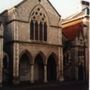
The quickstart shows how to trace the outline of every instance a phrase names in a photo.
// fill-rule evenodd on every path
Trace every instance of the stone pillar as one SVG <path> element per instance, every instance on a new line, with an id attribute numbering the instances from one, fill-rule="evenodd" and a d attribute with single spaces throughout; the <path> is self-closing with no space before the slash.
<path id="1" fill-rule="evenodd" d="M 61 81 L 65 80 L 64 79 L 63 72 L 63 51 L 62 47 L 59 47 L 59 54 L 58 61 L 59 59 L 58 64 L 58 74 L 57 78 Z"/>
<path id="2" fill-rule="evenodd" d="M 44 81 L 46 84 L 47 80 L 47 65 L 44 65 Z"/>
<path id="3" fill-rule="evenodd" d="M 2 22 L 0 25 L 0 87 L 2 87 L 3 77 L 3 32 L 4 30 Z"/>
<path id="4" fill-rule="evenodd" d="M 15 84 L 19 84 L 19 44 L 18 43 L 14 43 L 13 46 L 13 83 Z"/>
<path id="5" fill-rule="evenodd" d="M 3 71 L 2 73 L 3 67 L 3 39 L 0 39 L 0 88 L 2 85 L 3 78 L 2 80 L 3 76 Z"/>
<path id="6" fill-rule="evenodd" d="M 32 64 L 31 67 L 31 83 L 34 83 L 34 64 Z"/>

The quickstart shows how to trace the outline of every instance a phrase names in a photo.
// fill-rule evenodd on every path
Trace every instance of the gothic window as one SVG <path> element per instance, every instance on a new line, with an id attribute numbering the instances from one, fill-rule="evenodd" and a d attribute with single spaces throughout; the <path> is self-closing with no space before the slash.
<path id="1" fill-rule="evenodd" d="M 31 35 L 30 33 L 30 37 L 33 41 L 34 37 L 34 26 L 33 21 L 31 21 L 30 28 L 31 29 L 30 31 Z"/>
<path id="2" fill-rule="evenodd" d="M 47 41 L 47 25 L 48 24 L 44 23 L 44 41 Z"/>
<path id="3" fill-rule="evenodd" d="M 40 21 L 40 39 L 42 42 L 43 39 L 42 37 L 43 33 L 43 29 L 42 31 L 43 27 L 43 25 Z"/>
<path id="4" fill-rule="evenodd" d="M 37 6 L 35 10 L 33 10 L 33 12 L 31 14 L 30 29 L 30 38 L 31 40 L 40 41 L 47 41 L 47 23 L 46 16 L 45 12 L 42 11 L 45 11 L 41 9 L 43 8 L 38 7 Z"/>
<path id="5" fill-rule="evenodd" d="M 39 34 L 38 29 L 38 22 L 36 20 L 35 25 L 35 40 L 38 40 L 38 32 Z"/>

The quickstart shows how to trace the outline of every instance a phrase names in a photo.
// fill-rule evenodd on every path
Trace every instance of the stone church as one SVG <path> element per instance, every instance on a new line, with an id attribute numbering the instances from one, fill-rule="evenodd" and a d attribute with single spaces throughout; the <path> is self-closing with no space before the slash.
<path id="1" fill-rule="evenodd" d="M 72 54 L 73 61 L 72 59 L 68 59 L 69 57 L 68 52 L 72 53 L 71 51 L 75 51 L 80 50 L 76 46 L 72 50 L 72 46 L 75 46 L 77 44 L 73 41 L 68 39 L 67 35 L 69 36 L 67 32 L 67 31 L 70 32 L 66 29 L 73 26 L 70 23 L 68 27 L 68 24 L 71 19 L 66 19 L 62 21 L 61 16 L 52 5 L 49 0 L 23 0 L 21 3 L 15 6 L 9 10 L 7 10 L 1 13 L 0 18 L 0 83 L 9 83 L 20 84 L 21 82 L 38 83 L 46 83 L 51 81 L 55 81 L 74 80 L 78 80 L 79 72 L 80 72 L 76 67 L 76 63 L 78 59 L 77 52 L 76 52 Z M 88 68 L 88 67 L 85 62 L 84 62 L 80 59 L 81 60 L 80 65 L 82 65 L 80 70 L 81 70 L 80 76 L 84 78 L 83 80 L 85 80 L 87 75 L 88 75 L 88 71 L 86 74 L 86 68 Z M 71 60 L 75 63 L 70 64 L 69 61 Z M 84 61 L 88 60 L 89 59 L 85 57 Z M 84 71 L 85 72 L 84 76 L 81 75 Z M 77 20 L 78 19 L 74 18 L 73 21 Z M 65 24 L 66 20 L 68 21 L 69 22 Z M 84 52 L 89 50 L 83 49 L 85 50 Z M 74 23 L 73 25 L 78 25 Z M 76 29 L 81 29 L 79 28 L 74 28 Z M 75 35 L 76 40 L 77 35 Z M 70 69 L 68 67 L 71 65 Z M 70 28 L 70 30 L 73 29 L 73 28 Z M 82 47 L 84 46 L 80 47 L 83 48 L 86 46 Z M 84 57 L 86 54 L 83 54 Z M 64 63 L 67 62 L 67 65 Z M 84 58 L 83 57 L 79 57 L 82 58 Z M 84 63 L 85 66 L 83 66 Z"/>

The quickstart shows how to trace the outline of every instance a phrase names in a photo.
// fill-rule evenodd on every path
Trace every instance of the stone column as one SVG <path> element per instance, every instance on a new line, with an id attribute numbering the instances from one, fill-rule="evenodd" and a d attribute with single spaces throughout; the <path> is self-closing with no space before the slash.
<path id="1" fill-rule="evenodd" d="M 34 64 L 32 64 L 31 67 L 31 83 L 34 83 Z"/>
<path id="2" fill-rule="evenodd" d="M 13 82 L 14 84 L 18 84 L 19 82 L 19 44 L 18 43 L 14 43 L 13 46 Z"/>
<path id="3" fill-rule="evenodd" d="M 65 80 L 64 79 L 63 72 L 63 51 L 62 47 L 59 47 L 58 51 L 59 49 L 59 54 L 58 61 L 59 59 L 58 63 L 59 61 L 58 66 L 58 74 L 57 78 L 61 81 Z"/>
<path id="4" fill-rule="evenodd" d="M 47 80 L 47 65 L 44 65 L 44 81 L 46 84 Z"/>
<path id="5" fill-rule="evenodd" d="M 2 69 L 3 71 L 3 39 L 0 39 L 0 88 L 2 86 L 2 82 L 3 74 Z"/>

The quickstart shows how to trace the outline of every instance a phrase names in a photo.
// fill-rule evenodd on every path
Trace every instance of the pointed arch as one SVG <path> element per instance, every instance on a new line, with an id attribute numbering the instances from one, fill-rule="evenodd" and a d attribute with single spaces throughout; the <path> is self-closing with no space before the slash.
<path id="1" fill-rule="evenodd" d="M 39 31 L 38 33 L 39 30 L 38 29 L 39 25 L 38 27 L 38 22 L 36 20 L 35 25 L 35 40 L 38 40 L 38 35 Z"/>
<path id="2" fill-rule="evenodd" d="M 10 75 L 10 62 L 9 57 L 7 53 L 4 53 L 3 62 L 3 83 L 5 84 L 6 83 L 10 83 L 11 82 Z"/>
<path id="3" fill-rule="evenodd" d="M 30 27 L 31 32 L 30 30 L 31 34 L 30 32 L 30 39 L 33 40 L 34 40 L 34 38 L 32 38 L 32 35 L 36 35 L 35 36 L 35 41 L 47 41 L 47 30 L 48 26 L 47 28 L 48 22 L 48 17 L 46 12 L 43 6 L 39 4 L 35 6 L 32 10 L 29 17 Z M 33 25 L 32 22 L 35 22 Z M 35 31 L 34 32 L 34 30 L 35 30 Z M 35 34 L 33 34 L 33 33 L 34 33 Z"/>
<path id="4" fill-rule="evenodd" d="M 40 41 L 44 40 L 43 39 L 43 25 L 41 21 L 40 23 Z"/>
<path id="5" fill-rule="evenodd" d="M 40 11 L 41 8 L 44 14 L 44 17 L 46 17 L 46 21 L 49 25 L 49 17 L 47 12 L 44 7 L 40 4 L 38 4 L 34 7 L 33 7 L 29 15 L 28 20 L 30 23 L 32 19 L 32 17 L 35 13 L 33 12 L 37 10 L 38 11 Z"/>
<path id="6" fill-rule="evenodd" d="M 50 81 L 55 81 L 57 78 L 57 61 L 56 63 L 57 59 L 56 54 L 53 53 L 52 52 L 48 58 L 47 65 L 47 80 Z"/>
<path id="7" fill-rule="evenodd" d="M 36 82 L 43 82 L 44 80 L 44 54 L 41 52 L 40 52 L 36 55 L 34 63 L 34 78 Z"/>
<path id="8" fill-rule="evenodd" d="M 34 38 L 34 23 L 31 19 L 30 26 L 30 39 L 33 40 Z"/>
<path id="9" fill-rule="evenodd" d="M 44 26 L 44 41 L 47 41 L 47 25 L 45 21 Z"/>
<path id="10" fill-rule="evenodd" d="M 30 64 L 32 63 L 31 60 L 32 62 L 32 57 L 30 53 L 26 50 L 22 52 L 20 56 L 19 65 L 19 75 L 21 83 L 23 81 L 29 81 L 30 79 Z"/>

